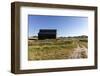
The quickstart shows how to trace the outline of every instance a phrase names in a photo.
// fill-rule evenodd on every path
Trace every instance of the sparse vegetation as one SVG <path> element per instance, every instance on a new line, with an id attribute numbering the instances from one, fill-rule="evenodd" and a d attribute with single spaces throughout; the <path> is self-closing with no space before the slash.
<path id="1" fill-rule="evenodd" d="M 49 60 L 53 59 L 51 60 L 56 59 L 69 59 L 71 54 L 74 52 L 72 51 L 76 51 L 73 49 L 77 48 L 78 43 L 81 48 L 83 47 L 83 46 L 87 48 L 88 48 L 87 44 L 88 44 L 87 38 L 73 38 L 75 37 L 71 38 L 66 37 L 65 39 L 65 37 L 62 39 L 63 38 L 53 39 L 38 40 L 28 40 L 28 60 Z M 85 53 L 86 52 L 82 52 L 81 56 L 82 58 L 86 58 L 87 57 Z"/>

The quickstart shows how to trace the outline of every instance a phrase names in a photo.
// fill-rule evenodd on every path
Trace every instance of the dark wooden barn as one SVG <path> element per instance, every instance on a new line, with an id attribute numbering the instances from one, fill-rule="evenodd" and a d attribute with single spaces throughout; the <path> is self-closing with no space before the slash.
<path id="1" fill-rule="evenodd" d="M 40 29 L 38 35 L 38 39 L 41 39 L 39 40 L 44 39 L 56 39 L 56 29 Z"/>

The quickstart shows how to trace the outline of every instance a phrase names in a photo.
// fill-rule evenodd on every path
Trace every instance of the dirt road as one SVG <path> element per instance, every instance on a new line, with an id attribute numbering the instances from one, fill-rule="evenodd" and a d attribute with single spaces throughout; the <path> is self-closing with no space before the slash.
<path id="1" fill-rule="evenodd" d="M 75 48 L 71 55 L 70 54 L 69 58 L 73 59 L 86 58 L 87 58 L 88 53 L 88 49 L 83 45 L 81 43 L 81 47 L 80 47 L 78 42 L 75 44 L 77 44 L 77 48 Z"/>

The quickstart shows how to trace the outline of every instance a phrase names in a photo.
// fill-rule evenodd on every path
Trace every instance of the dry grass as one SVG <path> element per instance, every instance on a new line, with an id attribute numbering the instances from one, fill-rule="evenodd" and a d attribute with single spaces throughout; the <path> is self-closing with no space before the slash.
<path id="1" fill-rule="evenodd" d="M 76 40 L 72 40 L 68 39 L 64 40 L 57 40 L 55 39 L 51 40 L 47 39 L 49 40 L 29 40 L 28 43 L 28 60 L 46 60 L 61 59 L 68 59 L 70 54 L 74 51 L 73 49 L 77 47 L 76 42 Z"/>

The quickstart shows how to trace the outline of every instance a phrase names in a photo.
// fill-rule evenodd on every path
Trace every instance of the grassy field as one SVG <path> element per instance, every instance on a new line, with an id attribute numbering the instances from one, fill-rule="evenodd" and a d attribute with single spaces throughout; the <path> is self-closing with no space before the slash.
<path id="1" fill-rule="evenodd" d="M 88 43 L 87 38 L 66 38 L 62 39 L 64 38 L 60 38 L 58 39 L 53 39 L 39 40 L 28 40 L 28 60 L 46 60 L 61 59 L 69 59 L 71 54 L 75 51 L 75 48 L 77 48 L 78 44 L 80 48 L 84 48 L 82 47 L 88 48 L 87 43 Z"/>

